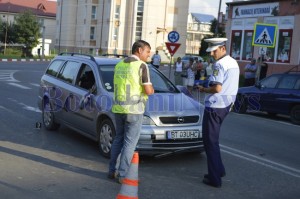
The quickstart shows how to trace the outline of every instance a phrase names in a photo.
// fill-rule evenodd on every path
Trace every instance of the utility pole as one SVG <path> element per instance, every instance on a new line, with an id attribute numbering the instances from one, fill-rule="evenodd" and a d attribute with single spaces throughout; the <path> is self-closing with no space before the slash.
<path id="1" fill-rule="evenodd" d="M 62 24 L 61 26 L 62 22 L 62 14 L 63 0 L 60 0 L 60 20 L 58 21 L 60 21 L 59 36 L 59 40 L 58 53 L 60 53 L 61 41 L 61 32 Z"/>
<path id="2" fill-rule="evenodd" d="M 45 48 L 45 26 L 42 26 L 43 29 L 42 34 L 42 58 L 45 58 L 45 52 L 44 54 Z"/>
<path id="3" fill-rule="evenodd" d="M 7 41 L 8 27 L 8 20 L 10 8 L 10 2 L 9 0 L 8 4 L 9 2 L 8 7 L 6 18 L 6 30 L 5 35 L 4 50 L 4 56 L 6 53 Z"/>
<path id="4" fill-rule="evenodd" d="M 222 0 L 219 0 L 219 4 L 218 13 L 217 17 L 218 16 L 216 24 L 215 33 L 215 37 L 218 37 L 218 32 L 219 24 L 220 12 L 221 8 Z"/>

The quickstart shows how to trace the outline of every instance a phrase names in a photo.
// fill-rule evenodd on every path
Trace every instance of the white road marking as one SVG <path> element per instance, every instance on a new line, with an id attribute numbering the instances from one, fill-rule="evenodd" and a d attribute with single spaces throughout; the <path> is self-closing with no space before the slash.
<path id="1" fill-rule="evenodd" d="M 35 112 L 41 113 L 41 110 L 40 109 L 35 107 L 29 106 L 23 103 L 17 103 L 22 106 L 23 106 L 23 109 Z"/>
<path id="2" fill-rule="evenodd" d="M 18 71 L 19 70 L 0 70 L 0 81 L 4 81 L 15 82 L 20 82 L 17 80 L 13 77 L 14 73 Z"/>
<path id="3" fill-rule="evenodd" d="M 247 153 L 230 147 L 222 145 L 220 145 L 221 149 L 221 151 L 239 158 L 243 159 L 259 164 L 270 168 L 284 173 L 290 175 L 294 177 L 300 178 L 300 170 L 272 161 L 264 158 Z"/>
<path id="4" fill-rule="evenodd" d="M 22 89 L 32 89 L 30 88 L 25 86 L 15 83 L 12 82 L 7 84 L 14 86 L 15 86 Z"/>
<path id="5" fill-rule="evenodd" d="M 40 87 L 40 84 L 34 83 L 29 83 L 32 85 L 38 87 Z"/>

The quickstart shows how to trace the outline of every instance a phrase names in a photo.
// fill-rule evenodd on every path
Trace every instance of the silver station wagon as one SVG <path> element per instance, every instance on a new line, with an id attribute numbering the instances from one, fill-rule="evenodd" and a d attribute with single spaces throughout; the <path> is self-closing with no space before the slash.
<path id="1" fill-rule="evenodd" d="M 100 151 L 103 156 L 109 157 L 112 143 L 115 134 L 115 130 L 118 126 L 115 121 L 115 117 L 111 110 L 113 103 L 113 96 L 114 86 L 113 81 L 114 67 L 121 59 L 102 57 L 95 57 L 87 55 L 72 53 L 64 53 L 55 57 L 50 63 L 41 79 L 38 103 L 39 107 L 42 111 L 43 124 L 47 130 L 56 130 L 62 124 L 98 142 Z M 137 148 L 140 153 L 161 156 L 179 152 L 190 151 L 203 152 L 202 127 L 202 120 L 203 106 L 184 92 L 188 91 L 183 87 L 175 87 L 160 71 L 153 67 L 149 66 L 151 81 L 155 90 L 155 94 L 151 95 L 147 103 L 143 121 L 142 129 Z"/>

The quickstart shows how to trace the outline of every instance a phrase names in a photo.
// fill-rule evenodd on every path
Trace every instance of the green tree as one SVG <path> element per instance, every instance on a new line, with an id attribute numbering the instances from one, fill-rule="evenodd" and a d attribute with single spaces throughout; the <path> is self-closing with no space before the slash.
<path id="1" fill-rule="evenodd" d="M 5 42 L 8 43 L 16 43 L 16 38 L 14 28 L 15 28 L 14 24 L 5 22 L 0 22 L 0 42 L 5 43 Z"/>
<path id="2" fill-rule="evenodd" d="M 22 56 L 31 57 L 32 57 L 31 51 L 39 42 L 38 40 L 41 36 L 40 30 L 40 26 L 35 15 L 34 15 L 29 11 L 25 11 L 25 12 L 18 14 L 15 19 L 15 31 L 16 29 L 17 42 L 24 45 Z"/>

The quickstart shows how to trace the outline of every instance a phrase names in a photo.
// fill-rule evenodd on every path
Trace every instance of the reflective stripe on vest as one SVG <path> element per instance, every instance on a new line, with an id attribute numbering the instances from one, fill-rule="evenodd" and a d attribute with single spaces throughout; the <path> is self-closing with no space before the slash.
<path id="1" fill-rule="evenodd" d="M 141 61 L 136 61 L 128 63 L 124 63 L 124 61 L 119 62 L 115 67 L 114 80 L 114 104 L 112 108 L 112 112 L 117 113 L 123 113 L 140 114 L 144 113 L 145 107 L 145 103 L 149 97 L 143 93 L 143 89 L 144 89 L 141 83 L 140 77 L 139 73 L 141 64 L 145 62 Z"/>

